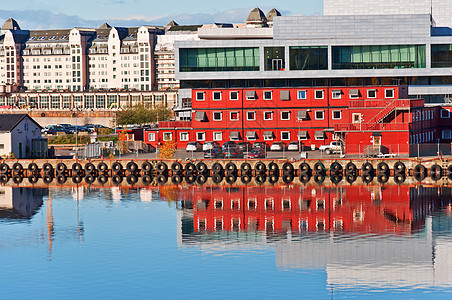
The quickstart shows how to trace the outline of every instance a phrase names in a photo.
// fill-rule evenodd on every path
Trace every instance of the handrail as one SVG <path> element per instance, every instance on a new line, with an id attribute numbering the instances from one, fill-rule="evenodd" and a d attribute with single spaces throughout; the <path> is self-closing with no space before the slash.
<path id="1" fill-rule="evenodd" d="M 337 131 L 383 131 L 404 130 L 409 130 L 411 125 L 410 123 L 371 123 L 373 124 L 365 123 L 345 123 L 343 124 L 335 124 L 334 126 L 334 130 Z"/>

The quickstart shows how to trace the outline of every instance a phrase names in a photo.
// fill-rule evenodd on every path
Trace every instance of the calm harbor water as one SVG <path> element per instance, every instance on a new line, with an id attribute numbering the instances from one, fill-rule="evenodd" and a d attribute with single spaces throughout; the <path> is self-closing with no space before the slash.
<path id="1" fill-rule="evenodd" d="M 0 187 L 0 256 L 2 263 L 2 299 L 102 298 L 123 299 L 146 298 L 306 298 L 310 299 L 359 298 L 449 298 L 452 293 L 452 226 L 451 189 L 443 187 L 402 186 L 367 186 L 323 187 L 319 186 L 229 187 L 176 186 L 135 189 L 75 187 L 43 189 Z"/>

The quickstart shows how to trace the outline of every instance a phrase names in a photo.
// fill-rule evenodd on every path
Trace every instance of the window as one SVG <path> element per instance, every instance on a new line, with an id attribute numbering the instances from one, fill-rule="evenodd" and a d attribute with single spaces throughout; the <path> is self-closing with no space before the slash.
<path id="1" fill-rule="evenodd" d="M 394 98 L 394 89 L 386 89 L 385 92 L 385 98 Z"/>
<path id="2" fill-rule="evenodd" d="M 213 132 L 213 140 L 216 141 L 222 141 L 222 132 Z"/>
<path id="3" fill-rule="evenodd" d="M 259 71 L 259 64 L 260 58 L 259 51 L 259 47 L 230 47 L 226 48 L 223 47 L 219 48 L 179 48 L 179 70 L 182 72 L 197 72 L 220 71 Z"/>
<path id="4" fill-rule="evenodd" d="M 229 97 L 230 95 L 229 99 L 232 100 L 238 100 L 238 92 L 236 91 L 231 91 Z"/>
<path id="5" fill-rule="evenodd" d="M 4 144 L 0 144 L 0 149 L 4 149 Z"/>
<path id="6" fill-rule="evenodd" d="M 301 100 L 306 99 L 306 90 L 301 90 L 297 91 L 297 99 Z"/>
<path id="7" fill-rule="evenodd" d="M 349 92 L 349 98 L 352 99 L 358 99 L 360 95 L 360 93 L 358 89 L 350 89 Z"/>
<path id="8" fill-rule="evenodd" d="M 238 121 L 239 119 L 239 112 L 235 111 L 231 112 L 230 113 L 230 120 L 233 121 Z"/>
<path id="9" fill-rule="evenodd" d="M 221 121 L 222 119 L 222 112 L 213 112 L 213 120 L 216 121 Z"/>
<path id="10" fill-rule="evenodd" d="M 247 120 L 256 120 L 256 112 L 254 111 L 248 111 L 247 114 Z"/>
<path id="11" fill-rule="evenodd" d="M 265 111 L 264 114 L 264 120 L 273 120 L 273 112 L 271 111 Z"/>
<path id="12" fill-rule="evenodd" d="M 442 139 L 451 139 L 451 130 L 442 130 Z"/>
<path id="13" fill-rule="evenodd" d="M 197 132 L 197 141 L 204 141 L 205 139 L 206 133 L 204 132 Z"/>
<path id="14" fill-rule="evenodd" d="M 290 70 L 328 70 L 328 47 L 324 46 L 289 46 L 289 52 Z"/>
<path id="15" fill-rule="evenodd" d="M 205 93 L 203 92 L 196 92 L 196 100 L 199 101 L 204 101 L 205 99 Z"/>
<path id="16" fill-rule="evenodd" d="M 352 122 L 355 123 L 361 123 L 362 120 L 361 115 L 360 113 L 353 113 L 352 116 Z"/>
<path id="17" fill-rule="evenodd" d="M 214 101 L 218 101 L 222 100 L 222 92 L 213 92 L 213 99 Z"/>
<path id="18" fill-rule="evenodd" d="M 281 120 L 290 120 L 290 111 L 281 111 Z"/>
<path id="19" fill-rule="evenodd" d="M 337 120 L 341 119 L 341 111 L 339 110 L 335 110 L 337 111 L 332 111 L 332 118 L 333 120 Z"/>
<path id="20" fill-rule="evenodd" d="M 288 131 L 282 131 L 281 134 L 281 140 L 290 140 L 290 132 Z"/>
<path id="21" fill-rule="evenodd" d="M 163 135 L 163 140 L 166 141 L 171 141 L 172 139 L 172 132 L 164 132 Z"/>
<path id="22" fill-rule="evenodd" d="M 322 90 L 316 90 L 315 93 L 315 99 L 323 99 L 324 97 L 324 91 Z"/>
<path id="23" fill-rule="evenodd" d="M 181 132 L 180 135 L 180 141 L 189 141 L 189 133 L 187 132 Z"/>
<path id="24" fill-rule="evenodd" d="M 450 111 L 445 109 L 441 109 L 441 118 L 450 118 Z"/>
<path id="25" fill-rule="evenodd" d="M 272 100 L 272 91 L 264 91 L 264 100 Z"/>
<path id="26" fill-rule="evenodd" d="M 340 90 L 333 90 L 332 93 L 332 99 L 341 99 L 342 91 Z"/>
<path id="27" fill-rule="evenodd" d="M 369 89 L 371 90 L 367 90 L 367 98 L 376 98 L 377 92 L 377 90 L 373 89 Z"/>
<path id="28" fill-rule="evenodd" d="M 315 119 L 318 120 L 323 120 L 324 118 L 324 111 L 315 111 Z"/>

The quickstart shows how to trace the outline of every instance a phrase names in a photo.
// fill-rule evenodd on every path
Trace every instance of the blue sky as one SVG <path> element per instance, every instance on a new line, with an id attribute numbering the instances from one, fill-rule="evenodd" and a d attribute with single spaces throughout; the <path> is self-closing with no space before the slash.
<path id="1" fill-rule="evenodd" d="M 165 25 L 173 18 L 180 24 L 199 24 L 215 22 L 242 22 L 247 16 L 250 10 L 258 5 L 266 14 L 271 8 L 275 7 L 285 15 L 309 15 L 322 14 L 323 1 L 319 0 L 281 0 L 277 1 L 263 0 L 258 2 L 243 0 L 215 1 L 193 1 L 179 0 L 167 1 L 131 0 L 80 0 L 76 1 L 46 0 L 30 0 L 8 1 L 8 5 L 1 5 L 7 0 L 0 0 L 0 22 L 4 22 L 9 17 L 15 18 L 23 29 L 69 28 L 77 26 L 99 26 L 105 21 L 117 26 L 156 25 Z"/>

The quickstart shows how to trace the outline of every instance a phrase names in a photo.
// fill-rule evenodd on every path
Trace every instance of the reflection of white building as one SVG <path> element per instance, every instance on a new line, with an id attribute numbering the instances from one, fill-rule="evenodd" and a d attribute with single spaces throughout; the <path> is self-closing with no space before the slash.
<path id="1" fill-rule="evenodd" d="M 284 268 L 325 269 L 327 274 L 327 283 L 337 288 L 353 288 L 358 286 L 365 287 L 413 287 L 452 286 L 452 257 L 450 253 L 452 249 L 452 239 L 445 237 L 436 237 L 432 225 L 432 218 L 428 217 L 426 221 L 425 231 L 411 236 L 400 236 L 384 235 L 378 236 L 356 235 L 345 238 L 326 235 L 320 238 L 316 235 L 296 240 L 280 241 L 276 243 L 276 266 Z"/>
<path id="2" fill-rule="evenodd" d="M 206 252 L 244 251 L 275 247 L 276 257 L 276 266 L 283 269 L 308 269 L 325 270 L 327 277 L 327 284 L 335 289 L 360 288 L 395 288 L 414 287 L 418 288 L 441 287 L 452 287 L 452 237 L 447 235 L 451 233 L 452 223 L 452 218 L 445 216 L 428 217 L 425 221 L 425 227 L 423 231 L 409 235 L 394 235 L 386 233 L 379 235 L 352 234 L 306 233 L 299 233 L 291 232 L 276 234 L 261 232 L 231 232 L 225 231 L 211 232 L 193 232 L 193 216 L 189 210 L 179 210 L 177 215 L 178 221 L 178 246 L 185 248 L 198 248 Z"/>
<path id="3" fill-rule="evenodd" d="M 34 215 L 38 208 L 42 205 L 43 201 L 43 196 L 48 193 L 48 189 L 19 188 L 0 186 L 0 218 L 28 218 Z"/>

